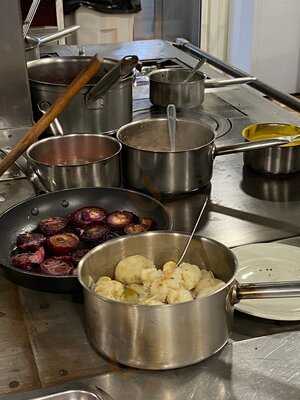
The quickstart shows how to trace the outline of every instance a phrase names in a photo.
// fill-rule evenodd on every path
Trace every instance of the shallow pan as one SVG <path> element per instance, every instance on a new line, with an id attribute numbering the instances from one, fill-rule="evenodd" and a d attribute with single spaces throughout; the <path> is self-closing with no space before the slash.
<path id="1" fill-rule="evenodd" d="M 139 215 L 153 218 L 157 225 L 157 229 L 171 229 L 171 222 L 168 213 L 161 203 L 150 197 L 136 192 L 118 188 L 78 188 L 49 193 L 45 194 L 25 201 L 9 209 L 0 216 L 0 230 L 2 234 L 0 246 L 0 263 L 6 276 L 14 282 L 18 284 L 29 288 L 43 291 L 58 292 L 71 292 L 80 288 L 77 277 L 75 276 L 55 277 L 44 274 L 29 272 L 13 267 L 10 262 L 10 256 L 16 240 L 17 235 L 35 229 L 41 219 L 53 216 L 65 216 L 79 208 L 86 206 L 99 206 L 104 208 L 108 211 L 112 211 L 120 209 L 125 209 L 133 212 Z"/>

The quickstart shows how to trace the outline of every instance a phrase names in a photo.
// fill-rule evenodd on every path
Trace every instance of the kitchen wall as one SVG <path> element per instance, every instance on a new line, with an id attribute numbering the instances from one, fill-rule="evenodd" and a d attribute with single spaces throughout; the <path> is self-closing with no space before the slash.
<path id="1" fill-rule="evenodd" d="M 227 58 L 229 63 L 237 66 L 280 90 L 290 93 L 295 93 L 300 92 L 300 0 L 230 0 L 229 21 L 228 52 Z"/>

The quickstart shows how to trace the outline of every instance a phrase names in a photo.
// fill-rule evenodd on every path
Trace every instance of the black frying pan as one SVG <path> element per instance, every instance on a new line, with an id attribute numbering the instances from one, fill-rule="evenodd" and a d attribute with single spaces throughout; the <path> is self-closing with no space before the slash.
<path id="1" fill-rule="evenodd" d="M 70 189 L 44 194 L 27 200 L 12 207 L 3 213 L 0 217 L 0 230 L 1 234 L 0 249 L 0 263 L 6 276 L 15 283 L 22 286 L 43 291 L 58 292 L 71 292 L 80 288 L 77 276 L 56 277 L 24 271 L 14 267 L 10 263 L 10 255 L 15 243 L 18 234 L 35 229 L 40 220 L 52 216 L 64 216 L 72 212 L 81 207 L 88 206 L 100 206 L 111 212 L 119 209 L 128 210 L 133 212 L 140 216 L 151 217 L 157 223 L 157 229 L 162 230 L 171 228 L 171 220 L 166 210 L 160 202 L 146 195 L 120 188 L 78 188 L 76 189 Z"/>

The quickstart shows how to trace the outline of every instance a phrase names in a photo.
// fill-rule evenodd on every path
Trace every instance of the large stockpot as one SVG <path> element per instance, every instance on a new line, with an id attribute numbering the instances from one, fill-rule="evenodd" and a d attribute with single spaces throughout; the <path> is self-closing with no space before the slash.
<path id="1" fill-rule="evenodd" d="M 117 61 L 105 59 L 104 65 L 99 74 L 74 97 L 69 105 L 60 115 L 60 122 L 65 132 L 72 133 L 82 132 L 91 133 L 108 133 L 117 129 L 128 122 L 132 121 L 132 91 L 133 75 L 132 73 L 122 79 L 111 87 L 104 95 L 99 98 L 95 95 L 93 101 L 87 99 L 87 95 L 104 75 L 108 71 L 116 65 Z M 60 94 L 64 92 L 66 87 L 79 72 L 91 59 L 91 57 L 55 57 L 51 58 L 45 58 L 27 63 L 34 114 L 34 118 L 39 118 L 41 114 L 39 108 L 39 104 L 44 101 L 48 102 L 52 104 Z"/>
<path id="2" fill-rule="evenodd" d="M 263 149 L 244 154 L 244 162 L 246 166 L 258 172 L 272 174 L 288 174 L 298 172 L 300 171 L 300 140 L 297 140 L 292 143 L 287 144 L 279 147 Z M 295 125 L 278 123 L 260 123 L 247 126 L 242 132 L 242 136 L 249 142 L 261 140 L 272 139 L 278 137 L 300 135 L 300 127 Z"/>
<path id="3" fill-rule="evenodd" d="M 170 151 L 167 118 L 157 118 L 133 122 L 120 128 L 117 134 L 117 138 L 123 144 L 122 158 L 124 166 L 123 175 L 125 185 L 136 189 L 154 194 L 160 194 L 168 196 L 193 192 L 209 184 L 212 174 L 214 158 L 219 155 L 248 151 L 282 144 L 289 142 L 282 140 L 273 140 L 247 143 L 244 142 L 228 146 L 215 146 L 215 135 L 211 128 L 197 121 L 184 119 L 176 119 L 176 146 L 181 146 L 180 150 L 174 152 Z"/>
<path id="4" fill-rule="evenodd" d="M 167 369 L 181 367 L 193 364 L 207 358 L 221 349 L 228 341 L 232 323 L 234 304 L 240 299 L 300 296 L 300 282 L 281 284 L 257 284 L 239 285 L 235 280 L 237 261 L 233 253 L 225 246 L 211 239 L 203 238 L 193 239 L 186 256 L 185 261 L 198 265 L 205 265 L 206 269 L 211 270 L 217 278 L 221 279 L 227 284 L 210 295 L 185 303 L 169 305 L 134 305 L 113 301 L 96 294 L 91 288 L 91 282 L 96 282 L 99 277 L 104 275 L 113 276 L 115 267 L 120 260 L 131 255 L 140 254 L 153 260 L 156 266 L 160 266 L 170 260 L 178 260 L 188 238 L 184 233 L 150 232 L 149 233 L 115 239 L 93 249 L 79 262 L 79 279 L 84 289 L 86 329 L 89 340 L 100 353 L 119 363 L 142 369 Z"/>
<path id="5" fill-rule="evenodd" d="M 153 105 L 165 107 L 169 104 L 173 104 L 178 108 L 192 108 L 200 106 L 204 100 L 205 92 L 205 88 L 215 88 L 238 84 L 248 83 L 257 79 L 254 77 L 248 77 L 219 80 L 211 79 L 206 79 L 206 76 L 201 72 L 197 72 L 189 82 L 183 82 L 189 75 L 191 71 L 190 69 L 178 68 L 167 68 L 153 71 L 149 74 L 150 86 L 150 99 Z"/>
<path id="6" fill-rule="evenodd" d="M 31 145 L 27 151 L 27 158 L 30 165 L 34 172 L 45 188 L 49 191 L 54 191 L 71 188 L 96 187 L 117 187 L 121 185 L 120 156 L 122 146 L 116 139 L 104 135 L 94 134 L 71 134 L 71 135 L 51 137 L 39 141 Z"/>

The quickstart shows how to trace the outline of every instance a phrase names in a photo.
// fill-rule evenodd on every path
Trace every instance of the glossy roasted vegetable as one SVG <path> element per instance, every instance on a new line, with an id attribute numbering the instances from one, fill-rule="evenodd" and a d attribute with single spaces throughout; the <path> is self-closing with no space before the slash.
<path id="1" fill-rule="evenodd" d="M 63 217 L 49 217 L 49 218 L 41 220 L 38 226 L 38 229 L 47 236 L 55 235 L 55 234 L 59 233 L 64 230 L 67 226 L 68 222 L 68 219 Z"/>
<path id="2" fill-rule="evenodd" d="M 45 236 L 39 233 L 33 232 L 29 232 L 22 234 L 18 235 L 16 243 L 17 247 L 25 251 L 34 251 L 45 244 L 46 238 Z"/>
<path id="3" fill-rule="evenodd" d="M 106 223 L 114 230 L 119 231 L 123 230 L 126 226 L 135 222 L 138 221 L 138 217 L 134 214 L 132 212 L 126 211 L 115 211 L 107 216 Z"/>
<path id="4" fill-rule="evenodd" d="M 95 207 L 84 207 L 74 212 L 71 216 L 71 220 L 74 225 L 78 227 L 85 227 L 92 224 L 104 222 L 105 219 L 107 214 L 105 210 L 103 208 Z"/>
<path id="5" fill-rule="evenodd" d="M 82 231 L 81 236 L 80 236 L 83 241 L 96 245 L 103 242 L 104 241 L 108 238 L 111 232 L 111 230 L 109 226 L 104 224 L 99 224 L 97 225 L 89 226 Z"/>
<path id="6" fill-rule="evenodd" d="M 22 253 L 12 256 L 11 261 L 14 266 L 24 270 L 31 271 L 34 266 L 38 265 L 43 262 L 45 256 L 45 252 L 43 247 L 41 247 L 33 253 Z"/>
<path id="7" fill-rule="evenodd" d="M 55 235 L 54 235 L 49 238 L 48 238 L 47 242 L 48 250 L 55 255 L 65 255 L 71 253 L 78 247 L 79 243 L 80 242 L 78 237 L 73 233 L 63 233 Z"/>
<path id="8" fill-rule="evenodd" d="M 44 261 L 40 266 L 41 272 L 47 274 L 55 276 L 63 276 L 68 275 L 72 272 L 73 268 L 66 262 L 56 257 L 52 257 L 54 258 L 49 258 Z"/>

